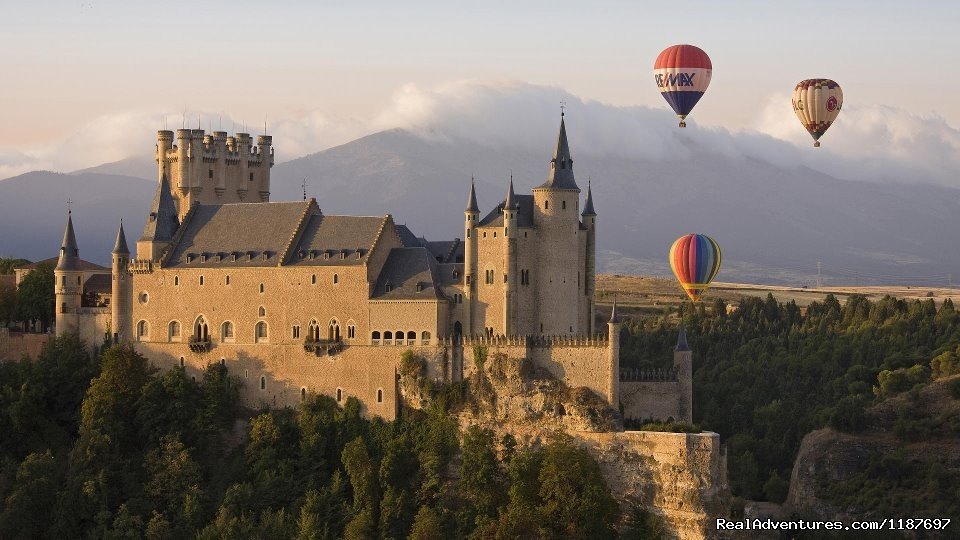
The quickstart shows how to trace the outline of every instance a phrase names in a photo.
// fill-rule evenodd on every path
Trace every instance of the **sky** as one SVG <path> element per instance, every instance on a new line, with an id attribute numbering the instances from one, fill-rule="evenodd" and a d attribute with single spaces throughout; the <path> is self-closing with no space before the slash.
<path id="1" fill-rule="evenodd" d="M 789 94 L 798 80 L 814 77 L 834 78 L 844 87 L 845 110 L 874 111 L 874 129 L 883 128 L 885 110 L 907 115 L 912 123 L 936 123 L 955 147 L 960 106 L 951 89 L 960 86 L 960 40 L 955 31 L 960 19 L 958 3 L 865 1 L 835 2 L 475 2 L 219 2 L 17 2 L 5 0 L 0 29 L 0 178 L 35 168 L 72 170 L 151 150 L 155 129 L 200 126 L 259 133 L 265 120 L 270 131 L 287 127 L 286 157 L 316 151 L 381 128 L 399 125 L 426 99 L 465 85 L 505 88 L 556 88 L 556 104 L 565 96 L 621 107 L 667 108 L 652 82 L 652 63 L 661 49 L 676 43 L 694 43 L 708 52 L 715 68 L 710 88 L 691 116 L 699 125 L 733 130 L 752 130 L 805 145 L 799 122 L 789 127 Z"/>

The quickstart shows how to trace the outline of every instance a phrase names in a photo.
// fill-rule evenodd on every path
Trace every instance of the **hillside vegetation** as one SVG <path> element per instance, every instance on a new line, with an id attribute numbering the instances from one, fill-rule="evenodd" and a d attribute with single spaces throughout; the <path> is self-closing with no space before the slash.
<path id="1" fill-rule="evenodd" d="M 742 299 L 738 309 L 728 314 L 725 302 L 716 299 L 710 307 L 686 308 L 683 318 L 694 357 L 694 422 L 721 434 L 728 447 L 729 477 L 733 493 L 744 498 L 780 502 L 786 499 L 793 462 L 804 435 L 824 426 L 852 432 L 868 429 L 866 408 L 888 397 L 921 388 L 935 379 L 959 372 L 960 314 L 949 299 L 938 308 L 932 300 L 899 300 L 888 296 L 875 303 L 855 294 L 843 305 L 831 295 L 803 310 L 794 303 L 779 303 L 772 297 Z M 676 341 L 676 315 L 644 319 L 624 325 L 621 366 L 627 367 L 667 366 L 672 359 L 667 352 Z M 898 413 L 896 432 L 905 440 L 922 440 L 937 433 L 959 429 L 955 421 L 930 417 L 921 410 L 904 406 Z"/>

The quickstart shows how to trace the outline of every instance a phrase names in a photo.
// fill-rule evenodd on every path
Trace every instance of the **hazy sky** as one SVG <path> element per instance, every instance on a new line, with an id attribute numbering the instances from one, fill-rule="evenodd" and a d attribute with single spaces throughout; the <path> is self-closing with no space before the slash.
<path id="1" fill-rule="evenodd" d="M 692 115 L 700 124 L 756 128 L 770 99 L 786 99 L 797 80 L 810 77 L 832 77 L 844 87 L 845 105 L 885 105 L 923 116 L 938 115 L 951 126 L 960 126 L 960 102 L 953 94 L 960 80 L 959 8 L 956 2 L 790 2 L 449 2 L 246 2 L 150 2 L 112 1 L 36 2 L 4 0 L 0 28 L 0 156 L 68 139 L 80 129 L 96 130 L 99 117 L 166 114 L 169 128 L 179 127 L 184 109 L 192 126 L 200 110 L 204 129 L 219 115 L 247 122 L 254 133 L 263 122 L 319 114 L 342 123 L 366 123 L 377 117 L 405 84 L 427 89 L 455 81 L 522 81 L 563 88 L 582 98 L 611 104 L 667 107 L 656 91 L 651 74 L 653 60 L 663 47 L 684 42 L 702 46 L 713 59 L 714 73 L 710 89 Z M 143 125 L 148 133 L 164 126 Z"/>

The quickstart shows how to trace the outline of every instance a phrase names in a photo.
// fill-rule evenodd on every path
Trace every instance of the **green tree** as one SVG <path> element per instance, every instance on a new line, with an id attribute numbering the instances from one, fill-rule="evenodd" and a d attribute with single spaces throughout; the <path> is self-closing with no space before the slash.
<path id="1" fill-rule="evenodd" d="M 462 459 L 460 471 L 460 492 L 472 505 L 477 517 L 494 518 L 504 488 L 502 484 L 500 470 L 494 446 L 494 435 L 492 431 L 475 426 L 471 426 L 463 435 L 462 450 Z"/>
<path id="2" fill-rule="evenodd" d="M 619 516 L 618 506 L 607 488 L 598 465 L 585 450 L 576 447 L 568 436 L 559 436 L 544 447 L 544 455 L 539 477 L 542 512 L 548 525 L 558 535 L 582 538 L 609 538 L 615 534 L 613 526 Z"/>
<path id="3" fill-rule="evenodd" d="M 0 327 L 6 326 L 17 321 L 18 310 L 17 309 L 17 293 L 16 286 L 12 283 L 5 282 L 0 282 Z"/>
<path id="4" fill-rule="evenodd" d="M 49 523 L 48 511 L 51 501 L 55 501 L 59 488 L 57 468 L 53 455 L 49 450 L 42 453 L 32 453 L 21 462 L 17 470 L 13 490 L 6 498 L 3 510 L 0 514 L 0 537 L 13 539 L 18 538 L 26 539 L 44 537 Z"/>
<path id="5" fill-rule="evenodd" d="M 54 277 L 53 266 L 49 264 L 40 264 L 22 280 L 17 291 L 17 318 L 21 321 L 28 321 L 39 320 L 43 328 L 49 328 L 54 319 L 55 311 Z"/>
<path id="6" fill-rule="evenodd" d="M 6 258 L 0 257 L 0 274 L 7 274 L 5 275 L 13 274 L 15 269 L 30 263 L 28 260 L 19 258 Z"/>
<path id="7" fill-rule="evenodd" d="M 408 540 L 443 540 L 449 537 L 445 532 L 439 517 L 433 509 L 427 506 L 421 506 L 416 515 L 413 522 Z"/>

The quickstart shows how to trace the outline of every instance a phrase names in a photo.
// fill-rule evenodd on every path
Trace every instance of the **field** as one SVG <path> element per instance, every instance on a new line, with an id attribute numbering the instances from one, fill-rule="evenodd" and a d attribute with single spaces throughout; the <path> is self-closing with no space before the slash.
<path id="1" fill-rule="evenodd" d="M 851 294 L 863 294 L 873 301 L 889 295 L 904 299 L 924 299 L 931 298 L 938 304 L 949 297 L 956 304 L 960 299 L 960 288 L 915 287 L 898 285 L 892 286 L 866 286 L 807 288 L 767 285 L 716 282 L 704 297 L 703 301 L 709 304 L 715 298 L 722 298 L 730 305 L 735 305 L 742 296 L 765 296 L 770 293 L 780 302 L 795 301 L 799 306 L 804 307 L 830 293 L 835 294 L 842 304 Z M 597 277 L 597 305 L 609 308 L 616 294 L 619 306 L 625 307 L 627 312 L 640 315 L 657 313 L 667 308 L 676 308 L 687 298 L 675 280 L 653 277 L 613 274 L 602 274 Z"/>

